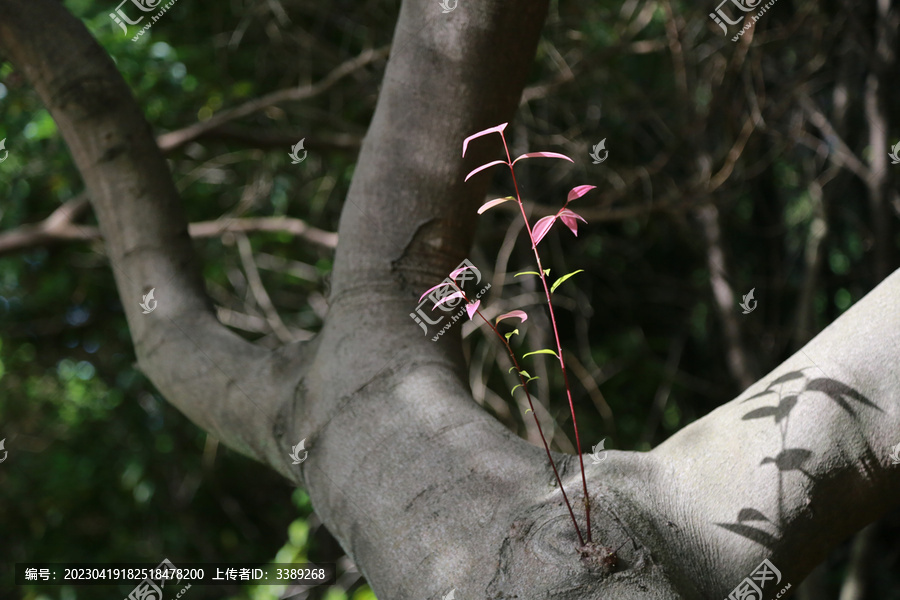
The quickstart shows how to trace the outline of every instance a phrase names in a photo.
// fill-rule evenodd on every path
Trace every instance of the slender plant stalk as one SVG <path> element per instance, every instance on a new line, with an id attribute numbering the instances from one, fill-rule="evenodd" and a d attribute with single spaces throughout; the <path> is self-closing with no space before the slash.
<path id="1" fill-rule="evenodd" d="M 509 123 L 504 123 L 478 132 L 466 138 L 463 143 L 463 158 L 470 141 L 489 134 L 500 133 L 507 161 L 495 160 L 482 165 L 471 171 L 466 177 L 466 181 L 476 174 L 499 164 L 505 164 L 510 170 L 516 195 L 492 200 L 479 207 L 479 214 L 499 204 L 513 200 L 517 201 L 531 243 L 538 270 L 536 274 L 541 279 L 549 311 L 556 344 L 556 353 L 549 349 L 542 349 L 536 353 L 552 353 L 557 357 L 563 377 L 576 439 L 583 488 L 587 530 L 587 542 L 592 544 L 592 532 L 590 516 L 590 501 L 587 486 L 583 457 L 570 385 L 551 297 L 551 293 L 563 282 L 581 270 L 562 275 L 550 288 L 537 246 L 558 218 L 577 236 L 577 219 L 586 222 L 583 218 L 567 208 L 568 204 L 596 187 L 592 185 L 577 186 L 569 192 L 565 205 L 556 215 L 544 217 L 536 222 L 534 229 L 529 223 L 514 170 L 515 163 L 525 158 L 559 158 L 574 162 L 570 157 L 554 152 L 537 152 L 527 153 L 513 160 L 503 131 Z M 436 302 L 435 307 L 457 297 L 466 301 L 470 320 L 476 311 L 501 340 L 509 352 L 532 411 L 534 412 L 532 399 L 527 385 L 534 377 L 521 369 L 508 340 L 479 310 L 480 300 L 470 304 L 464 292 L 456 283 L 455 277 L 469 266 L 450 273 L 449 280 L 458 291 Z M 582 546 L 585 542 L 550 451 L 539 421 L 535 412 L 534 417 L 546 452 Z M 516 317 L 524 321 L 528 315 L 522 311 L 516 310 L 498 317 L 498 322 L 504 318 Z M 426 291 L 419 301 L 432 291 L 450 284 L 441 283 Z"/>
<path id="2" fill-rule="evenodd" d="M 532 399 L 527 387 L 527 382 L 522 374 L 522 370 L 512 349 L 504 335 L 499 332 L 495 325 L 490 322 L 479 309 L 476 309 L 477 314 L 483 319 L 499 338 L 506 348 L 512 360 L 523 389 L 525 393 L 536 424 L 546 453 L 558 483 L 581 544 L 583 546 L 585 543 L 573 511 L 557 469 L 551 455 L 548 444 L 545 437 L 540 423 L 534 410 Z M 451 279 L 454 285 L 462 295 L 465 302 L 470 303 L 464 292 L 456 283 L 455 280 Z"/>
<path id="3" fill-rule="evenodd" d="M 586 479 L 583 458 L 571 390 L 565 365 L 554 311 L 551 299 L 551 295 L 534 238 L 523 204 L 514 171 L 513 163 L 503 131 L 500 132 L 516 194 L 516 198 L 530 239 L 537 264 L 540 278 L 543 284 L 557 347 L 558 358 L 564 381 L 574 429 L 583 485 L 584 499 L 587 527 L 587 536 L 588 542 L 592 542 L 592 534 L 590 518 L 590 503 L 586 483 Z"/>

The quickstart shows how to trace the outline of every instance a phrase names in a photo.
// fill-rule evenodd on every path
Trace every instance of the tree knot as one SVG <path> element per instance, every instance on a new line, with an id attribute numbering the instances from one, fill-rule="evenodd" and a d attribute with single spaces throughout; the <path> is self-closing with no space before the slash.
<path id="1" fill-rule="evenodd" d="M 597 571 L 603 575 L 607 575 L 616 571 L 618 564 L 618 558 L 615 550 L 612 549 L 595 542 L 589 542 L 584 545 L 576 548 L 581 557 L 582 562 L 586 565 L 593 571 Z"/>

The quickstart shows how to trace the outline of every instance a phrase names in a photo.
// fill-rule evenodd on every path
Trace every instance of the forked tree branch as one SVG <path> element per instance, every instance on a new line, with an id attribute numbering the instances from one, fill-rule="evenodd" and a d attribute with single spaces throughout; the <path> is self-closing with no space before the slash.
<path id="1" fill-rule="evenodd" d="M 277 413 L 294 401 L 293 387 L 302 375 L 300 352 L 279 356 L 243 340 L 216 321 L 196 263 L 181 202 L 167 164 L 142 113 L 108 53 L 90 36 L 83 24 L 55 0 L 0 0 L 0 48 L 13 63 L 23 70 L 54 119 L 82 175 L 97 218 L 135 344 L 139 366 L 167 398 L 196 423 L 233 448 L 269 464 L 291 476 L 282 457 L 291 445 L 280 446 L 273 426 Z M 68 217 L 60 213 L 45 223 L 45 230 L 30 233 L 39 237 L 58 230 L 71 234 L 73 230 L 64 224 Z M 145 314 L 138 304 L 152 288 L 156 290 L 153 311 Z M 330 79 L 315 89 L 333 84 Z"/>

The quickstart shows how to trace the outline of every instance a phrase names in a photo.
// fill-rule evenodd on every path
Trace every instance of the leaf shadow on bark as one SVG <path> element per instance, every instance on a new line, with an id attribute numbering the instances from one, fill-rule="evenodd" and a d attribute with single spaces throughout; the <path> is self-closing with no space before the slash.
<path id="1" fill-rule="evenodd" d="M 783 449 L 775 456 L 767 456 L 762 459 L 760 466 L 774 464 L 778 471 L 778 508 L 779 516 L 774 521 L 755 508 L 745 507 L 740 510 L 735 523 L 715 523 L 720 527 L 744 537 L 772 550 L 778 540 L 777 535 L 758 527 L 746 524 L 750 522 L 766 522 L 776 531 L 781 529 L 781 523 L 783 487 L 782 474 L 789 471 L 798 471 L 815 482 L 817 478 L 803 467 L 814 455 L 813 451 L 803 448 L 788 448 L 786 438 L 788 421 L 791 413 L 798 405 L 808 392 L 821 392 L 857 421 L 858 416 L 851 402 L 856 402 L 880 412 L 885 412 L 861 392 L 837 380 L 826 377 L 809 378 L 799 369 L 782 375 L 770 382 L 765 389 L 743 400 L 742 404 L 771 394 L 776 394 L 780 397 L 776 406 L 766 406 L 751 410 L 742 416 L 745 421 L 772 417 L 776 426 L 780 428 Z M 807 379 L 803 389 L 784 395 L 783 384 Z"/>

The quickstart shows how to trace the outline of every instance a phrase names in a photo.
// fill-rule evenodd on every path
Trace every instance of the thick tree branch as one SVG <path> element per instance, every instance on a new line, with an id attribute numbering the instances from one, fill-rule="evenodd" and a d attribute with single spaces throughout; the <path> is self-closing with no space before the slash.
<path id="1" fill-rule="evenodd" d="M 670 481 L 672 491 L 660 502 L 672 507 L 660 511 L 692 520 L 699 529 L 692 543 L 687 535 L 673 538 L 675 553 L 707 557 L 690 563 L 690 578 L 701 582 L 707 597 L 718 597 L 739 582 L 766 556 L 782 568 L 786 581 L 799 583 L 832 547 L 897 505 L 900 497 L 900 471 L 888 458 L 900 430 L 900 313 L 895 309 L 900 287 L 899 269 L 794 355 L 732 401 L 677 433 L 650 454 L 660 460 L 659 481 Z"/>
<path id="2" fill-rule="evenodd" d="M 144 117 L 108 54 L 93 40 L 80 21 L 54 0 L 1 0 L 0 5 L 0 49 L 24 71 L 55 120 L 82 175 L 102 233 L 135 345 L 139 366 L 167 398 L 195 422 L 232 447 L 258 459 L 278 466 L 290 445 L 281 446 L 273 436 L 273 420 L 293 396 L 293 384 L 301 376 L 297 353 L 277 355 L 248 343 L 216 321 L 197 268 L 180 199 L 166 163 Z M 143 315 L 139 302 L 153 287 L 158 304 L 153 312 Z"/>
<path id="3" fill-rule="evenodd" d="M 448 336 L 433 344 L 409 317 L 420 292 L 443 279 L 463 259 L 471 237 L 472 219 L 488 176 L 461 183 L 467 171 L 496 157 L 496 139 L 478 140 L 469 148 L 478 155 L 459 160 L 459 141 L 477 131 L 510 119 L 533 47 L 538 7 L 493 0 L 442 16 L 424 0 L 404 2 L 393 43 L 406 49 L 390 59 L 372 125 L 366 136 L 342 218 L 332 286 L 332 309 L 319 341 L 319 355 L 304 384 L 307 393 L 340 400 L 309 407 L 309 440 L 316 451 L 302 469 L 315 504 L 329 528 L 362 569 L 377 594 L 393 598 L 439 598 L 454 586 L 462 597 L 532 598 L 703 599 L 726 596 L 765 557 L 771 557 L 797 583 L 833 543 L 896 502 L 898 477 L 887 468 L 891 427 L 898 426 L 897 397 L 900 325 L 887 300 L 900 289 L 899 273 L 791 360 L 731 402 L 649 454 L 610 452 L 609 461 L 589 467 L 592 512 L 597 513 L 596 537 L 609 547 L 621 547 L 622 571 L 607 579 L 586 568 L 575 549 L 577 541 L 539 449 L 510 436 L 472 401 L 456 339 Z M 756 119 L 747 119 L 721 170 L 697 184 L 701 188 L 721 186 L 754 131 Z M 577 494 L 573 456 L 562 459 L 564 486 Z M 746 507 L 768 518 L 756 532 L 748 528 Z M 796 412 L 775 421 L 789 407 L 778 402 L 792 394 L 801 397 Z M 863 491 L 829 504 L 834 485 Z M 787 469 L 799 462 L 816 470 L 813 480 Z M 861 356 L 875 337 L 879 351 L 868 360 L 843 360 Z M 837 482 L 828 479 L 826 464 L 840 463 Z M 744 415 L 769 406 L 767 422 Z M 798 488 L 811 496 L 817 508 L 812 516 Z M 796 390 L 773 381 L 787 373 Z M 867 447 L 844 436 L 865 436 Z M 843 457 L 836 449 L 849 445 L 854 450 Z M 860 459 L 873 480 L 860 476 Z M 827 532 L 830 518 L 842 522 Z M 841 407 L 852 403 L 853 417 Z M 827 438 L 812 435 L 824 427 Z M 815 538 L 815 552 L 804 546 Z M 876 314 L 880 325 L 866 324 Z"/>

